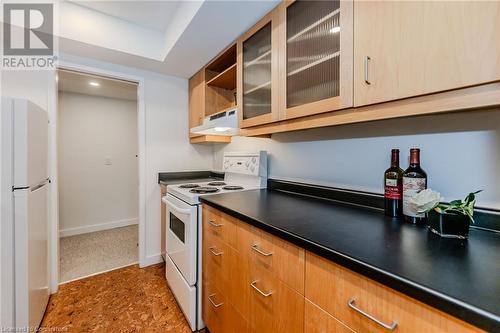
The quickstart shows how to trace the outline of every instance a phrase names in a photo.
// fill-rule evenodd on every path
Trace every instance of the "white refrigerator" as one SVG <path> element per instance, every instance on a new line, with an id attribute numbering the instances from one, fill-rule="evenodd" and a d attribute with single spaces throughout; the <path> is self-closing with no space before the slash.
<path id="1" fill-rule="evenodd" d="M 48 193 L 49 189 L 48 168 L 48 116 L 46 111 L 27 100 L 2 98 L 1 103 L 1 225 L 0 233 L 1 239 L 0 275 L 1 281 L 0 296 L 2 300 L 0 307 L 2 327 L 14 327 L 21 329 L 37 327 L 42 320 L 49 298 L 48 284 L 49 280 L 48 243 Z"/>

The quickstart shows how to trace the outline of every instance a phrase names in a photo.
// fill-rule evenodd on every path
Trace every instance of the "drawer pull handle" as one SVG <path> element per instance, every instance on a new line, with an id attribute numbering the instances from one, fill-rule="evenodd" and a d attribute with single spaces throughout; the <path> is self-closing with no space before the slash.
<path id="1" fill-rule="evenodd" d="M 366 56 L 365 59 L 364 68 L 364 72 L 365 76 L 364 80 L 367 85 L 370 85 L 371 83 L 369 79 L 369 63 L 371 60 L 372 59 L 368 56 Z"/>
<path id="2" fill-rule="evenodd" d="M 387 324 L 377 319 L 369 314 L 358 308 L 354 305 L 355 302 L 355 298 L 351 298 L 348 303 L 348 306 L 352 309 L 374 322 L 386 329 L 389 330 L 395 330 L 398 324 L 394 320 L 391 324 Z"/>
<path id="3" fill-rule="evenodd" d="M 271 291 L 270 291 L 266 293 L 259 289 L 256 285 L 258 281 L 257 279 L 250 284 L 253 289 L 254 289 L 260 294 L 265 297 L 267 297 L 271 296 L 273 292 Z"/>
<path id="4" fill-rule="evenodd" d="M 214 246 L 210 247 L 209 248 L 210 251 L 213 255 L 218 256 L 219 256 L 223 254 L 223 252 L 218 252 L 216 251 L 216 247 Z"/>
<path id="5" fill-rule="evenodd" d="M 252 249 L 263 256 L 270 256 L 274 253 L 272 252 L 265 252 L 259 249 L 257 244 L 255 244 L 251 246 Z"/>
<path id="6" fill-rule="evenodd" d="M 213 297 L 217 294 L 212 294 L 208 296 L 208 299 L 214 308 L 217 308 L 223 305 L 225 303 L 220 302 L 222 303 L 217 304 L 213 301 L 212 297 Z"/>
<path id="7" fill-rule="evenodd" d="M 220 227 L 224 225 L 222 224 L 215 223 L 215 221 L 211 220 L 209 220 L 208 223 L 214 227 Z"/>

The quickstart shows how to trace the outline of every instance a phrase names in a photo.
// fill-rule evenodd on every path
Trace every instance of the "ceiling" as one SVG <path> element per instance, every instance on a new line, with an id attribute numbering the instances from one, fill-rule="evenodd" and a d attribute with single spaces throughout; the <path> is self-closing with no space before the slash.
<path id="1" fill-rule="evenodd" d="M 137 100 L 137 84 L 130 82 L 76 72 L 63 70 L 58 70 L 57 76 L 58 84 L 58 90 L 64 92 L 70 92 L 88 95 L 131 100 Z M 99 84 L 99 86 L 94 86 L 89 83 L 91 82 Z"/>
<path id="2" fill-rule="evenodd" d="M 95 10 L 107 15 L 124 20 L 143 27 L 160 31 L 165 32 L 170 21 L 181 3 L 178 1 L 82 1 L 72 0 L 73 3 Z"/>
<path id="3" fill-rule="evenodd" d="M 64 60 L 64 56 L 71 57 L 83 57 L 185 78 L 189 78 L 221 51 L 232 43 L 280 2 L 277 0 L 247 0 L 229 1 L 225 0 L 155 1 L 91 1 L 74 0 L 59 2 L 58 46 L 60 58 Z"/>

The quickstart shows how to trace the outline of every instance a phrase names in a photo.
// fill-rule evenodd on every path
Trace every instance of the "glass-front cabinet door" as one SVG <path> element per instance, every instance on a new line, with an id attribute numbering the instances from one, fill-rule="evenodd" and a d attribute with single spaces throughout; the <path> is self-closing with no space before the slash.
<path id="1" fill-rule="evenodd" d="M 278 96 L 275 91 L 278 80 L 278 70 L 277 61 L 279 60 L 277 51 L 278 47 L 277 38 L 279 37 L 277 31 L 279 25 L 276 19 L 279 11 L 272 11 L 241 37 L 237 44 L 238 50 L 238 69 L 237 71 L 239 88 L 237 92 L 240 117 L 240 126 L 243 128 L 272 122 L 278 120 Z"/>
<path id="2" fill-rule="evenodd" d="M 280 16 L 284 27 L 281 31 L 280 56 L 281 69 L 280 74 L 280 90 L 285 92 L 279 96 L 282 110 L 281 119 L 287 119 L 325 112 L 353 106 L 352 85 L 353 74 L 352 70 L 353 56 L 353 1 L 341 0 L 297 0 L 284 2 L 281 6 Z"/>

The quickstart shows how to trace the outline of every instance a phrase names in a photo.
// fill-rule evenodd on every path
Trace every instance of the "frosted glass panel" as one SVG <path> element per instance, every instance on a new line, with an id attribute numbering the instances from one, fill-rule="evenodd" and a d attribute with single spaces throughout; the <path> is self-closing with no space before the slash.
<path id="1" fill-rule="evenodd" d="M 247 119 L 266 114 L 271 113 L 271 23 L 269 23 L 253 35 L 243 43 L 243 119 Z"/>
<path id="2" fill-rule="evenodd" d="M 304 1 L 298 0 L 287 8 L 287 107 L 292 107 L 332 97 L 339 96 L 340 70 L 340 1 Z"/>

